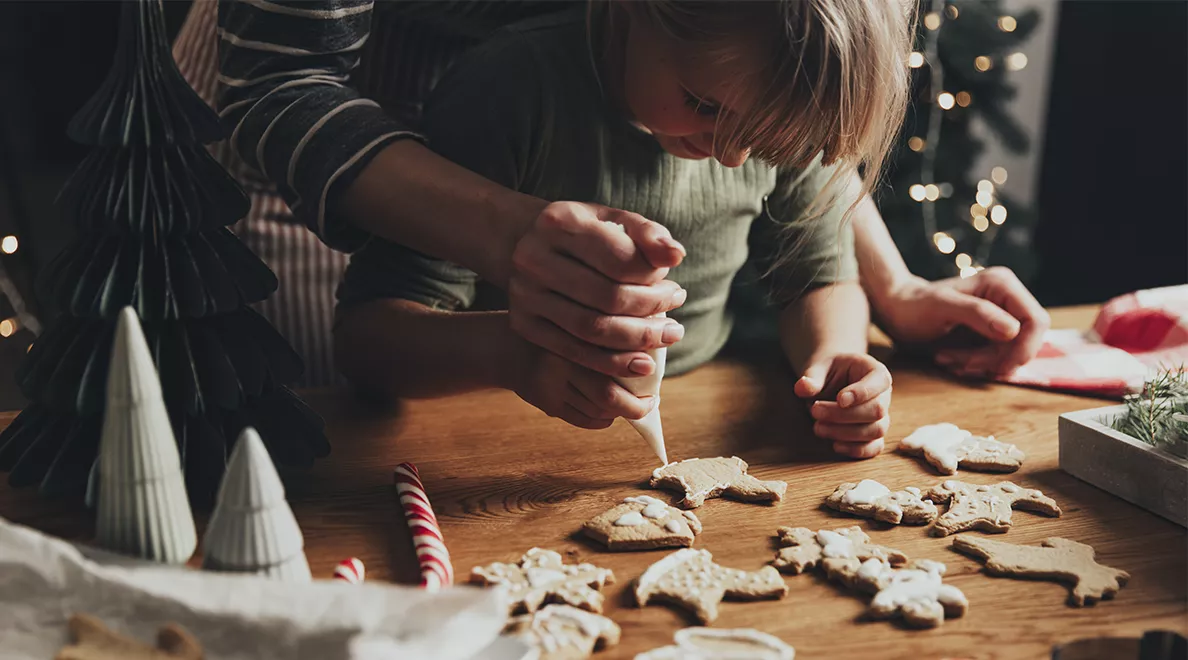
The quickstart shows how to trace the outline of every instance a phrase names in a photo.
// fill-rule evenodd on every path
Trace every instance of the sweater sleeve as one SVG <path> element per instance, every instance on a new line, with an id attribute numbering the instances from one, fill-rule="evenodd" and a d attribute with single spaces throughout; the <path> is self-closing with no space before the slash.
<path id="1" fill-rule="evenodd" d="M 758 219 L 751 237 L 751 250 L 756 263 L 766 275 L 772 301 L 782 306 L 794 301 L 806 292 L 816 287 L 839 282 L 856 280 L 858 271 L 852 228 L 845 217 L 854 200 L 852 192 L 844 180 L 832 181 L 837 167 L 823 165 L 819 156 L 805 168 L 781 168 L 778 173 L 776 186 L 764 202 L 764 215 Z"/>
<path id="2" fill-rule="evenodd" d="M 221 117 L 231 132 L 230 145 L 246 163 L 274 183 L 294 213 L 332 247 L 350 252 L 361 245 L 367 234 L 332 214 L 333 196 L 343 189 L 382 147 L 399 137 L 420 137 L 349 86 L 349 74 L 359 63 L 360 53 L 370 34 L 373 4 L 370 0 L 283 1 L 279 0 L 220 0 L 218 22 L 219 70 L 217 104 Z"/>

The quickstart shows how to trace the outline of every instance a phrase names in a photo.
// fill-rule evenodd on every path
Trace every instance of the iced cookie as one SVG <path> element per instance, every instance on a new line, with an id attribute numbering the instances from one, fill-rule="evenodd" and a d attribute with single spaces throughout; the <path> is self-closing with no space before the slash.
<path id="1" fill-rule="evenodd" d="M 888 562 L 893 565 L 899 565 L 907 561 L 907 556 L 898 550 L 870 543 L 870 538 L 857 525 L 833 530 L 820 530 L 815 532 L 807 528 L 782 527 L 778 529 L 778 542 L 782 546 L 771 564 L 782 572 L 797 574 L 819 565 L 824 558 L 852 558 L 862 561 L 871 558 L 877 558 Z"/>
<path id="2" fill-rule="evenodd" d="M 923 495 L 937 504 L 949 502 L 949 509 L 933 524 L 932 533 L 938 537 L 970 530 L 978 530 L 994 533 L 1004 533 L 1012 526 L 1012 510 L 1016 508 L 1054 517 L 1061 516 L 1061 511 L 1056 502 L 1038 490 L 1023 488 L 1007 480 L 991 486 L 981 486 L 953 480 L 946 480 L 940 485 L 930 489 Z"/>
<path id="3" fill-rule="evenodd" d="M 955 474 L 959 467 L 980 471 L 997 472 L 1012 472 L 1018 469 L 1026 456 L 1017 446 L 996 440 L 992 437 L 974 436 L 969 432 L 949 423 L 922 426 L 899 442 L 899 450 L 910 455 L 921 455 L 942 474 Z"/>
<path id="4" fill-rule="evenodd" d="M 903 490 L 893 492 L 881 483 L 867 478 L 857 483 L 843 483 L 827 498 L 825 503 L 829 508 L 858 516 L 870 518 L 894 524 L 924 524 L 936 518 L 938 511 L 933 503 L 922 498 L 919 488 L 908 487 Z"/>
<path id="5" fill-rule="evenodd" d="M 626 497 L 623 502 L 585 523 L 582 529 L 584 534 L 600 542 L 612 551 L 644 550 L 665 547 L 687 547 L 692 545 L 695 535 L 701 533 L 703 527 L 694 513 L 675 508 L 660 500 L 646 495 Z"/>
<path id="6" fill-rule="evenodd" d="M 716 658 L 731 660 L 795 660 L 795 649 L 775 636 L 753 629 L 717 629 L 698 627 L 679 629 L 674 636 L 675 644 L 636 655 L 634 660 L 708 660 Z"/>
<path id="7" fill-rule="evenodd" d="M 562 603 L 593 612 L 601 612 L 604 596 L 599 591 L 603 586 L 614 582 L 613 571 L 585 563 L 573 565 L 564 564 L 560 553 L 533 547 L 516 563 L 505 563 L 499 562 L 473 568 L 470 582 L 485 585 L 495 585 L 508 591 L 511 613 L 534 612 L 543 604 Z"/>
<path id="8" fill-rule="evenodd" d="M 773 502 L 781 500 L 787 488 L 787 483 L 780 481 L 762 481 L 748 474 L 748 464 L 739 457 L 719 457 L 704 459 L 695 458 L 668 464 L 653 471 L 650 485 L 654 488 L 663 488 L 684 493 L 684 499 L 677 505 L 685 509 L 700 507 L 706 499 L 722 495 L 745 502 Z"/>
<path id="9" fill-rule="evenodd" d="M 1040 547 L 1018 545 L 982 538 L 957 537 L 953 542 L 953 548 L 963 553 L 985 560 L 986 573 L 1010 577 L 1045 579 L 1073 584 L 1068 603 L 1078 607 L 1112 598 L 1129 579 L 1128 572 L 1097 564 L 1093 547 L 1078 542 L 1056 537 L 1044 540 Z"/>
<path id="10" fill-rule="evenodd" d="M 902 568 L 897 568 L 878 558 L 871 558 L 864 561 L 855 559 L 829 560 L 826 569 L 832 579 L 837 580 L 858 591 L 875 594 L 868 608 L 868 614 L 874 619 L 888 619 L 901 617 L 907 625 L 916 628 L 929 628 L 941 625 L 945 619 L 963 616 L 968 607 L 968 601 L 960 589 L 942 582 L 945 567 L 943 563 L 927 560 L 917 560 Z"/>
<path id="11" fill-rule="evenodd" d="M 711 553 L 705 550 L 685 548 L 677 551 L 652 564 L 637 581 L 634 592 L 638 606 L 643 607 L 653 601 L 672 604 L 688 610 L 704 625 L 717 618 L 719 604 L 723 599 L 752 600 L 783 597 L 788 589 L 775 568 L 767 566 L 757 571 L 745 571 L 722 567 L 713 562 Z"/>
<path id="12" fill-rule="evenodd" d="M 553 604 L 531 613 L 511 618 L 503 633 L 519 638 L 536 650 L 538 660 L 579 660 L 590 657 L 593 652 L 617 644 L 621 633 L 620 627 L 607 617 L 567 605 Z"/>
<path id="13" fill-rule="evenodd" d="M 176 624 L 167 624 L 159 630 L 156 646 L 151 646 L 108 629 L 98 618 L 86 614 L 76 614 L 71 617 L 68 626 L 73 643 L 62 648 L 55 657 L 55 660 L 203 660 L 203 650 L 197 641 L 183 628 Z"/>

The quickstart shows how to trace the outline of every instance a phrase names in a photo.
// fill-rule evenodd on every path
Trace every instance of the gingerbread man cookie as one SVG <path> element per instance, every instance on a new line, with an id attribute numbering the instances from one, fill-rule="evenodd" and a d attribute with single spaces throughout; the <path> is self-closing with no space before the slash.
<path id="1" fill-rule="evenodd" d="M 945 619 L 963 616 L 968 607 L 968 601 L 960 589 L 942 582 L 945 567 L 943 563 L 927 560 L 917 560 L 899 569 L 880 559 L 873 557 L 864 561 L 852 558 L 827 560 L 827 571 L 832 579 L 839 580 L 855 590 L 875 594 L 868 608 L 869 615 L 877 620 L 902 617 L 906 625 L 917 628 L 929 628 L 941 625 Z"/>
<path id="2" fill-rule="evenodd" d="M 827 498 L 825 503 L 829 508 L 851 514 L 894 524 L 925 524 L 936 518 L 938 511 L 933 503 L 922 498 L 919 488 L 908 487 L 903 490 L 893 492 L 881 483 L 867 478 L 857 483 L 843 483 Z"/>
<path id="3" fill-rule="evenodd" d="M 695 534 L 701 533 L 703 527 L 694 513 L 677 509 L 658 499 L 644 495 L 625 498 L 623 502 L 584 524 L 582 530 L 584 534 L 600 542 L 612 551 L 642 550 L 676 546 L 691 547 Z"/>
<path id="4" fill-rule="evenodd" d="M 634 660 L 709 660 L 715 658 L 734 660 L 795 660 L 795 649 L 778 638 L 755 629 L 716 629 L 700 627 L 691 627 L 678 630 L 674 636 L 675 645 L 663 647 L 637 655 Z"/>
<path id="5" fill-rule="evenodd" d="M 748 474 L 748 464 L 739 457 L 718 457 L 705 459 L 695 458 L 668 464 L 653 471 L 650 486 L 654 488 L 664 488 L 684 493 L 684 499 L 677 505 L 687 509 L 700 507 L 707 498 L 719 497 L 723 494 L 734 499 L 747 502 L 773 502 L 782 500 L 788 484 L 781 481 L 762 481 Z"/>
<path id="6" fill-rule="evenodd" d="M 949 423 L 922 426 L 899 442 L 899 450 L 910 455 L 921 455 L 942 474 L 955 474 L 960 466 L 968 469 L 991 472 L 1012 472 L 1019 469 L 1026 455 L 1015 445 L 1002 442 L 990 437 L 974 436 L 969 432 Z"/>
<path id="7" fill-rule="evenodd" d="M 991 486 L 981 486 L 953 480 L 946 480 L 941 485 L 931 488 L 925 493 L 925 497 L 938 504 L 950 502 L 949 509 L 933 524 L 932 533 L 938 537 L 970 530 L 979 530 L 994 533 L 1005 533 L 1012 525 L 1012 510 L 1016 508 L 1058 518 L 1062 513 L 1056 502 L 1038 490 L 1023 488 L 1007 480 Z"/>
<path id="8" fill-rule="evenodd" d="M 98 618 L 85 614 L 75 614 L 70 619 L 68 625 L 73 644 L 61 648 L 54 660 L 200 660 L 204 657 L 203 650 L 197 641 L 188 631 L 176 624 L 168 624 L 160 628 L 155 648 L 108 629 Z"/>
<path id="9" fill-rule="evenodd" d="M 719 603 L 724 599 L 751 600 L 783 597 L 788 589 L 779 574 L 773 567 L 766 566 L 757 571 L 745 571 L 722 567 L 713 562 L 711 553 L 705 550 L 685 548 L 672 553 L 650 566 L 638 580 L 634 592 L 638 606 L 643 607 L 653 600 L 687 608 L 703 625 L 717 619 Z"/>
<path id="10" fill-rule="evenodd" d="M 594 612 L 601 612 L 604 596 L 599 591 L 603 586 L 614 582 L 614 572 L 585 563 L 567 566 L 558 552 L 533 547 L 516 563 L 495 562 L 486 566 L 476 567 L 472 570 L 471 582 L 484 585 L 495 585 L 508 591 L 511 613 L 534 612 L 546 603 L 562 603 Z"/>
<path id="11" fill-rule="evenodd" d="M 517 637 L 536 649 L 536 660 L 578 660 L 589 657 L 596 650 L 617 644 L 621 633 L 620 627 L 610 619 L 602 615 L 582 610 L 568 605 L 552 604 L 531 613 L 512 618 L 504 629 L 504 633 Z"/>
<path id="12" fill-rule="evenodd" d="M 1010 577 L 1046 579 L 1073 584 L 1068 603 L 1078 607 L 1112 598 L 1129 579 L 1128 572 L 1099 564 L 1095 561 L 1095 550 L 1090 546 L 1066 539 L 1055 537 L 1044 540 L 1040 547 L 1018 545 L 982 538 L 957 537 L 953 542 L 953 548 L 961 552 L 985 560 L 986 573 Z"/>
<path id="13" fill-rule="evenodd" d="M 853 558 L 860 561 L 872 558 L 878 558 L 897 566 L 907 561 L 907 556 L 898 550 L 870 543 L 870 537 L 856 526 L 831 530 L 820 530 L 815 532 L 807 528 L 782 527 L 777 530 L 781 547 L 772 563 L 778 570 L 795 575 L 817 566 L 825 559 Z"/>

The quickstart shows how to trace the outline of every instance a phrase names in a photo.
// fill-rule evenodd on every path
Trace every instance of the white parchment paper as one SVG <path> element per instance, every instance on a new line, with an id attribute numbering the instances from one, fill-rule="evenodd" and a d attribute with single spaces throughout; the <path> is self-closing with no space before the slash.
<path id="1" fill-rule="evenodd" d="M 74 612 L 85 612 L 101 618 L 108 627 L 152 644 L 161 624 L 179 622 L 200 641 L 209 660 L 273 658 L 349 659 L 410 658 L 439 660 L 520 657 L 524 649 L 508 648 L 507 638 L 496 640 L 508 613 L 504 596 L 499 590 L 457 586 L 432 595 L 416 588 L 379 583 L 352 584 L 326 580 L 302 584 L 160 566 L 121 558 L 78 547 L 0 518 L 0 644 L 4 658 L 51 659 L 68 640 L 67 621 Z"/>

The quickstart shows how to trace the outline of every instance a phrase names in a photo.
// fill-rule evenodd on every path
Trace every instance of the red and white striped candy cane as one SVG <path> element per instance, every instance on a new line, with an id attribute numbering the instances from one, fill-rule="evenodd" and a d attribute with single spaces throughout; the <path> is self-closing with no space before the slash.
<path id="1" fill-rule="evenodd" d="M 357 584 L 363 582 L 365 577 L 365 568 L 363 562 L 357 558 L 352 557 L 339 562 L 333 573 L 334 579 L 345 581 L 353 584 Z"/>
<path id="2" fill-rule="evenodd" d="M 432 591 L 452 584 L 454 573 L 441 531 L 415 465 L 409 463 L 402 463 L 396 467 L 394 477 L 405 518 L 411 532 L 414 549 L 418 559 L 422 578 L 421 586 Z"/>

